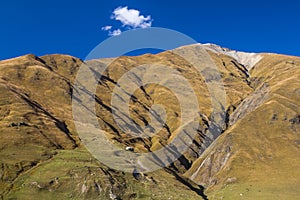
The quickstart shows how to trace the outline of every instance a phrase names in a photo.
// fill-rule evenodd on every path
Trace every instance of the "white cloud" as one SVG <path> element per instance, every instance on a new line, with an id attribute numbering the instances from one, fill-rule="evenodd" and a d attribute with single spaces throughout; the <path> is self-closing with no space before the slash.
<path id="1" fill-rule="evenodd" d="M 119 29 L 115 29 L 117 30 L 109 31 L 108 35 L 109 33 L 109 36 L 117 36 L 121 34 L 123 32 Z"/>
<path id="2" fill-rule="evenodd" d="M 120 29 L 112 30 L 112 26 L 105 26 L 101 28 L 101 30 L 106 31 L 107 31 L 109 36 L 116 36 L 121 34 L 122 32 Z"/>
<path id="3" fill-rule="evenodd" d="M 113 14 L 111 17 L 112 19 L 117 20 L 121 22 L 123 26 L 126 26 L 130 28 L 144 28 L 151 27 L 152 23 L 152 20 L 150 15 L 149 14 L 146 18 L 144 15 L 140 15 L 140 11 L 138 10 L 132 9 L 128 9 L 128 7 L 126 6 L 124 7 L 120 7 L 116 8 L 113 12 Z"/>
<path id="4" fill-rule="evenodd" d="M 112 29 L 112 26 L 105 26 L 101 28 L 101 30 L 106 31 L 108 31 Z"/>
<path id="5" fill-rule="evenodd" d="M 119 7 L 114 10 L 112 14 L 111 19 L 119 21 L 122 23 L 122 27 L 124 27 L 124 28 L 120 28 L 113 30 L 113 26 L 110 25 L 104 26 L 100 29 L 103 31 L 107 31 L 109 36 L 116 36 L 121 34 L 122 33 L 122 29 L 127 28 L 131 29 L 138 28 L 146 28 L 151 27 L 153 21 L 150 15 L 147 16 L 141 15 L 139 10 L 132 9 L 128 9 L 127 5 L 124 7 Z"/>

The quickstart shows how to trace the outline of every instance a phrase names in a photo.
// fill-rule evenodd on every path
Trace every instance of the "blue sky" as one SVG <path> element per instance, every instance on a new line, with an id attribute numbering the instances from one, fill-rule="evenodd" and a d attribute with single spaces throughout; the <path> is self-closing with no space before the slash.
<path id="1" fill-rule="evenodd" d="M 300 1 L 290 1 L 286 0 L 260 1 L 254 0 L 250 1 L 234 0 L 220 1 L 182 0 L 130 0 L 126 1 L 114 0 L 92 0 L 88 1 L 78 0 L 48 0 L 38 1 L 30 0 L 24 1 L 9 0 L 0 2 L 0 41 L 1 47 L 0 60 L 30 53 L 40 55 L 56 53 L 69 54 L 83 59 L 93 48 L 108 37 L 108 32 L 100 29 L 105 26 L 112 26 L 111 31 L 119 29 L 123 31 L 129 28 L 134 28 L 133 25 L 122 26 L 122 21 L 111 18 L 116 8 L 127 6 L 127 10 L 132 9 L 140 11 L 139 16 L 144 16 L 144 22 L 151 22 L 151 27 L 162 27 L 176 30 L 189 36 L 201 43 L 214 43 L 233 49 L 254 52 L 273 52 L 300 56 Z"/>

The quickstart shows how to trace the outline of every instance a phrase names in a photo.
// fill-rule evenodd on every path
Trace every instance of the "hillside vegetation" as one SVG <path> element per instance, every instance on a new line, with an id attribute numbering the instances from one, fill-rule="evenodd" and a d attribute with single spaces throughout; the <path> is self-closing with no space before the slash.
<path id="1" fill-rule="evenodd" d="M 208 52 L 218 69 L 226 92 L 226 104 L 219 107 L 224 111 L 224 124 L 216 128 L 222 133 L 205 151 L 202 146 L 206 136 L 211 134 L 210 127 L 216 125 L 212 115 L 212 102 L 206 79 L 188 62 L 176 54 L 176 50 L 163 52 L 155 55 L 149 54 L 133 57 L 123 56 L 116 59 L 108 66 L 112 59 L 104 59 L 84 61 L 71 56 L 55 54 L 38 57 L 34 55 L 27 55 L 7 60 L 0 61 L 0 199 L 186 199 L 297 199 L 300 195 L 300 110 L 300 58 L 274 54 L 260 54 L 253 59 L 248 54 L 224 53 L 224 49 L 208 47 Z M 76 131 L 72 113 L 72 97 L 76 75 L 80 67 L 106 69 L 101 77 L 97 71 L 93 72 L 96 77 L 100 78 L 95 95 L 95 113 L 100 126 L 106 131 L 105 135 L 111 142 L 124 149 L 131 147 L 138 153 L 155 152 L 171 142 L 177 135 L 177 130 L 181 128 L 181 108 L 175 93 L 158 84 L 148 84 L 136 90 L 130 97 L 130 117 L 136 125 L 145 126 L 149 125 L 153 116 L 148 113 L 154 104 L 158 104 L 164 106 L 167 118 L 162 128 L 151 137 L 133 137 L 118 126 L 113 117 L 115 107 L 111 106 L 112 94 L 122 76 L 136 67 L 149 64 L 164 65 L 176 71 L 186 78 L 194 91 L 199 105 L 199 115 L 190 123 L 199 123 L 199 127 L 191 145 L 180 158 L 169 166 L 154 172 L 135 174 L 118 171 L 102 164 L 87 151 Z M 198 50 L 194 45 L 179 48 L 187 56 Z M 121 113 L 120 117 L 124 124 L 129 124 L 129 118 Z M 130 80 L 137 81 L 141 72 L 137 70 Z M 154 71 L 159 76 L 165 71 Z M 94 91 L 83 91 L 89 93 Z"/>

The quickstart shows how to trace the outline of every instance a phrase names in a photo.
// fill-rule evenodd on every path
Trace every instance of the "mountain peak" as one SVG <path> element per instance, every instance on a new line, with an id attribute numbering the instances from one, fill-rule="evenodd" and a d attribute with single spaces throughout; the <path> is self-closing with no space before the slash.
<path id="1" fill-rule="evenodd" d="M 231 49 L 223 47 L 219 45 L 211 43 L 207 43 L 203 44 L 204 46 L 210 48 L 210 49 L 214 49 L 216 51 L 222 51 L 226 52 L 233 51 Z"/>
<path id="2" fill-rule="evenodd" d="M 222 54 L 231 57 L 237 61 L 239 63 L 245 67 L 248 71 L 254 66 L 263 58 L 263 54 L 261 53 L 252 53 L 239 51 L 230 49 L 216 44 L 210 43 L 203 44 L 197 43 L 198 44 L 193 44 L 176 48 L 177 49 L 183 50 L 188 47 L 192 47 L 197 48 L 201 45 L 208 51 L 210 51 L 218 55 Z"/>
<path id="3" fill-rule="evenodd" d="M 218 54 L 223 54 L 231 57 L 235 59 L 241 64 L 243 65 L 249 70 L 261 60 L 263 56 L 262 55 L 261 53 L 252 53 L 239 51 L 228 49 L 230 48 L 225 48 L 215 44 L 209 43 L 205 43 L 207 44 L 203 44 L 207 49 L 208 50 Z"/>

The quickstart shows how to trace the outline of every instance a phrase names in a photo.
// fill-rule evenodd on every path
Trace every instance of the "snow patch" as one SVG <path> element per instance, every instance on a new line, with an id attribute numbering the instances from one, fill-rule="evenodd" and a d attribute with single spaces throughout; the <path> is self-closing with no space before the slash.
<path id="1" fill-rule="evenodd" d="M 231 57 L 235 59 L 241 64 L 245 66 L 248 71 L 254 66 L 263 58 L 261 54 L 257 53 L 250 53 L 237 51 L 222 47 L 214 44 L 208 43 L 202 45 L 208 50 L 218 54 L 223 54 Z"/>

